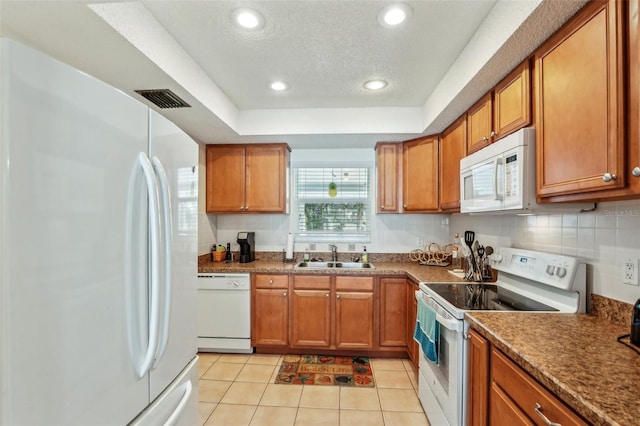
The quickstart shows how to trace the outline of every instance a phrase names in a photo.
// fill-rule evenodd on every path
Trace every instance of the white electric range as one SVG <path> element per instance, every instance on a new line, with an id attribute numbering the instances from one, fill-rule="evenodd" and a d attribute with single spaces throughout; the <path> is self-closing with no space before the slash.
<path id="1" fill-rule="evenodd" d="M 466 283 L 420 283 L 415 298 L 421 298 L 436 311 L 439 325 L 438 362 L 434 363 L 427 360 L 421 349 L 419 369 L 419 398 L 431 425 L 464 425 L 468 422 L 466 416 L 468 352 L 468 334 L 469 324 L 464 321 L 464 313 L 472 311 L 512 311 L 569 313 L 586 312 L 586 264 L 577 258 L 556 254 L 511 248 L 500 248 L 491 257 L 491 267 L 499 272 L 497 282 L 488 284 L 472 282 Z"/>

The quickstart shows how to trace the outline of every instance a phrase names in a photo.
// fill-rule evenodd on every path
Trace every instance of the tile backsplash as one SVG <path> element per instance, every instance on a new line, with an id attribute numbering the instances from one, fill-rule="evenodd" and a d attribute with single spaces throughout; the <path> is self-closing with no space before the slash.
<path id="1" fill-rule="evenodd" d="M 466 230 L 476 231 L 476 238 L 485 245 L 518 247 L 528 249 L 559 253 L 584 258 L 587 264 L 587 291 L 629 303 L 635 302 L 640 296 L 640 287 L 623 284 L 623 260 L 629 257 L 637 262 L 640 258 L 640 200 L 631 201 L 598 203 L 596 211 L 572 214 L 525 216 L 486 216 L 452 215 L 450 221 L 450 229 L 452 233 L 462 233 Z"/>

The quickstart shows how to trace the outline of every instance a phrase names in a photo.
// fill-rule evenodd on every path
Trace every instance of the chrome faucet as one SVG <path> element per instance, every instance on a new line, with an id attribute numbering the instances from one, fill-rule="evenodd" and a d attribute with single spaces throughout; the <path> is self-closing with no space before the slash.
<path id="1" fill-rule="evenodd" d="M 333 262 L 337 262 L 337 246 L 334 244 L 330 244 L 329 247 L 331 251 L 332 256 L 332 260 Z"/>

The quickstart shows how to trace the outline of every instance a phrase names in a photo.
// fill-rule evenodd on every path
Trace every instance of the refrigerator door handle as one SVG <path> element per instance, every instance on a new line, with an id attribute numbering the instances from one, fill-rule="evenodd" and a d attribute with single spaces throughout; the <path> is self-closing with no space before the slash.
<path id="1" fill-rule="evenodd" d="M 182 398 L 177 406 L 173 412 L 164 424 L 164 426 L 173 426 L 180 417 L 186 406 L 190 398 L 193 388 L 191 381 L 189 379 L 184 385 L 185 390 Z"/>
<path id="2" fill-rule="evenodd" d="M 163 263 L 164 269 L 163 277 L 164 291 L 162 296 L 164 302 L 162 312 L 160 339 L 153 366 L 154 368 L 163 356 L 167 346 L 169 333 L 171 308 L 172 276 L 171 264 L 172 248 L 172 225 L 171 204 L 169 182 L 166 171 L 159 159 L 155 155 L 152 159 L 153 167 L 158 178 L 161 213 L 159 219 L 161 222 L 161 231 L 164 236 L 164 245 L 163 243 L 164 255 Z"/>
<path id="3" fill-rule="evenodd" d="M 160 272 L 159 269 L 159 247 L 160 243 L 158 190 L 158 186 L 151 163 L 145 153 L 140 152 L 138 156 L 139 163 L 143 171 L 146 180 L 149 205 L 150 252 L 149 307 L 149 335 L 147 348 L 143 359 L 136 372 L 139 379 L 145 376 L 150 369 L 155 355 L 158 343 L 159 325 L 160 296 L 159 281 Z"/>

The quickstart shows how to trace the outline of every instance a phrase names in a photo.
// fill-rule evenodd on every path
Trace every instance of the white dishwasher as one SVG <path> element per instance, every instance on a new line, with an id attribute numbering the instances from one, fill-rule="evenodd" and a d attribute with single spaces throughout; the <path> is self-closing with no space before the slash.
<path id="1" fill-rule="evenodd" d="M 250 327 L 250 274 L 232 274 L 198 273 L 197 323 L 198 345 L 198 350 L 204 352 L 252 353 Z"/>

